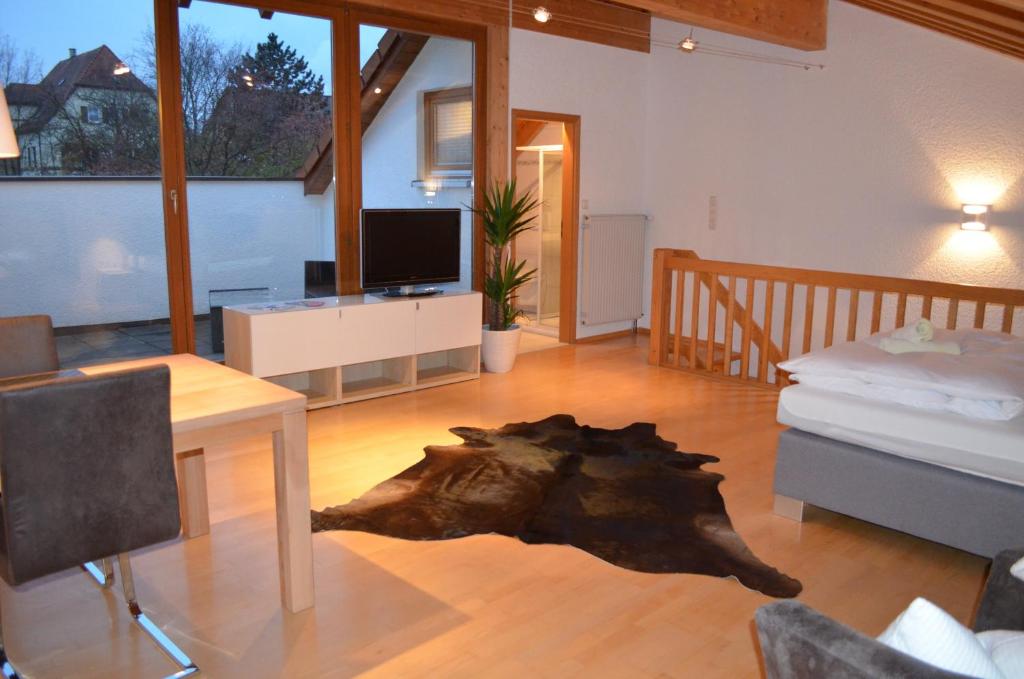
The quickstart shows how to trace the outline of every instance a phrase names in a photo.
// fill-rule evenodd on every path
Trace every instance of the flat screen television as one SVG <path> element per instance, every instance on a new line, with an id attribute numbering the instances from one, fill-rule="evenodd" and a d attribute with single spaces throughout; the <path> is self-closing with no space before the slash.
<path id="1" fill-rule="evenodd" d="M 396 287 L 410 288 L 416 285 L 455 282 L 460 279 L 460 253 L 461 209 L 363 209 L 362 214 L 361 244 L 362 248 L 362 284 L 365 289 Z"/>

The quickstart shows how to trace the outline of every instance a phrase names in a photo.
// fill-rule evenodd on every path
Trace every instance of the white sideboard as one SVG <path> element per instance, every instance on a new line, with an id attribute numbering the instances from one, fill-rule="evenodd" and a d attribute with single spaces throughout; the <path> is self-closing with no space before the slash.
<path id="1" fill-rule="evenodd" d="M 468 291 L 413 298 L 389 298 L 372 295 L 359 295 L 224 307 L 225 365 L 307 394 L 310 409 L 479 378 L 482 306 L 482 294 Z"/>

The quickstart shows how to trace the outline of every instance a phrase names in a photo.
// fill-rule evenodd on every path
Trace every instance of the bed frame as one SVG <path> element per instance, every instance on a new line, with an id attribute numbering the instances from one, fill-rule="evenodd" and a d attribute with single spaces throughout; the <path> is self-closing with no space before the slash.
<path id="1" fill-rule="evenodd" d="M 803 520 L 806 503 L 844 514 L 990 558 L 1001 551 L 1024 541 L 1024 487 L 972 475 L 835 440 L 795 429 L 789 429 L 780 433 L 775 470 L 775 513 L 799 521 Z"/>
<path id="2" fill-rule="evenodd" d="M 776 366 L 793 355 L 798 342 L 802 353 L 832 345 L 837 336 L 849 341 L 884 330 L 902 327 L 908 319 L 927 318 L 941 328 L 974 327 L 1013 333 L 1024 321 L 1024 290 L 973 286 L 908 279 L 704 260 L 689 250 L 656 249 L 654 255 L 649 362 L 655 365 L 773 389 L 789 385 L 788 375 Z M 805 502 L 989 557 L 1002 549 L 1019 546 L 1024 538 L 1024 488 L 967 474 L 789 428 L 780 435 L 774 481 L 776 514 L 802 521 Z"/>

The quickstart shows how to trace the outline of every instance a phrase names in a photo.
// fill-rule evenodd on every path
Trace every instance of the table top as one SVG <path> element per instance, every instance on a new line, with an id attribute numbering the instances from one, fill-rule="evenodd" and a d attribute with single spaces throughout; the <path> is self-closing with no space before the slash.
<path id="1" fill-rule="evenodd" d="M 89 375 L 164 364 L 169 366 L 171 374 L 171 409 L 172 431 L 179 433 L 246 420 L 257 417 L 305 409 L 307 398 L 302 394 L 191 354 L 178 354 L 82 367 L 79 372 Z"/>

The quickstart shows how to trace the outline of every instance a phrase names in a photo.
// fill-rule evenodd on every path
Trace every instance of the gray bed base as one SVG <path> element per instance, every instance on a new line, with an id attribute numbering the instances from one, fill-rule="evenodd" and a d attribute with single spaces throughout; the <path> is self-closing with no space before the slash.
<path id="1" fill-rule="evenodd" d="M 776 513 L 802 521 L 803 502 L 990 558 L 1005 549 L 1024 545 L 1024 487 L 984 478 L 842 442 L 791 428 L 780 434 L 775 471 Z"/>

